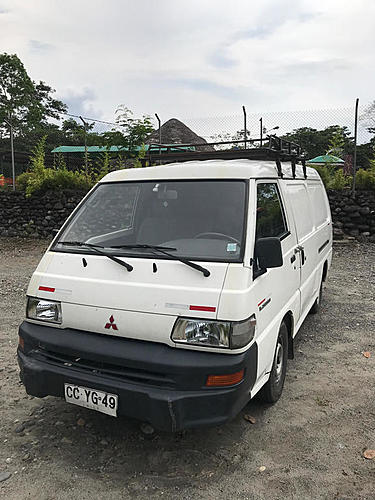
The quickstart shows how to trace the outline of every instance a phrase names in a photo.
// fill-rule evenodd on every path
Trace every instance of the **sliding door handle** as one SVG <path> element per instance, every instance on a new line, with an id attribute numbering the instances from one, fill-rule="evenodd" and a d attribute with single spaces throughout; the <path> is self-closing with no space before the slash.
<path id="1" fill-rule="evenodd" d="M 305 265 L 304 264 L 306 260 L 305 252 L 304 251 L 304 247 L 302 245 L 298 245 L 295 249 L 294 252 L 295 254 L 300 253 L 301 255 L 301 265 Z"/>

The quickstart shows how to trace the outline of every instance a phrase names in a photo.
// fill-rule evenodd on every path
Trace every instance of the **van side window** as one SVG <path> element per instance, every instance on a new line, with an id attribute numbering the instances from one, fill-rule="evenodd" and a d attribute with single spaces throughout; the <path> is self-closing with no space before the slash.
<path id="1" fill-rule="evenodd" d="M 256 238 L 267 237 L 279 237 L 287 232 L 287 227 L 277 185 L 274 183 L 257 183 L 257 209 L 256 232 Z"/>

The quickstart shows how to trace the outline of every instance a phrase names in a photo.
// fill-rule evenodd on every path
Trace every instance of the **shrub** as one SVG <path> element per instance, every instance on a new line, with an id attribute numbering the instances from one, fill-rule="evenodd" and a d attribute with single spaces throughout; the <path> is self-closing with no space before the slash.
<path id="1" fill-rule="evenodd" d="M 352 177 L 350 176 L 345 175 L 342 169 L 341 169 L 334 171 L 330 178 L 328 187 L 331 189 L 337 190 L 341 190 L 345 189 L 350 186 L 352 181 Z"/>
<path id="2" fill-rule="evenodd" d="M 91 174 L 91 178 L 93 185 L 97 182 L 110 172 L 110 158 L 109 153 L 108 151 L 104 151 L 100 156 L 99 160 L 96 166 L 98 170 L 97 172 L 92 171 Z"/>
<path id="3" fill-rule="evenodd" d="M 140 168 L 142 167 L 142 163 L 141 160 L 145 158 L 146 152 L 146 148 L 145 144 L 142 144 L 137 156 L 135 160 L 133 168 Z"/>
<path id="4" fill-rule="evenodd" d="M 55 191 L 66 189 L 79 190 L 88 190 L 91 186 L 89 179 L 87 179 L 84 173 L 77 171 L 70 171 L 65 168 L 57 170 L 45 168 L 43 172 L 39 172 L 39 175 L 35 175 L 31 172 L 32 175 L 27 179 L 26 196 L 30 196 L 36 193 L 43 193 L 50 190 Z"/>
<path id="5" fill-rule="evenodd" d="M 40 141 L 33 150 L 30 160 L 31 162 L 31 167 L 29 171 L 18 176 L 17 181 L 18 188 L 25 191 L 27 197 L 36 194 L 41 194 L 50 190 L 61 190 L 65 189 L 82 190 L 86 191 L 92 186 L 93 181 L 80 171 L 69 171 L 63 162 L 59 162 L 58 168 L 46 168 L 44 163 L 45 155 L 45 149 L 46 135 Z"/>
<path id="6" fill-rule="evenodd" d="M 16 178 L 16 189 L 25 192 L 30 178 L 34 175 L 32 172 L 28 171 L 21 174 Z"/>
<path id="7" fill-rule="evenodd" d="M 362 168 L 357 171 L 356 178 L 356 186 L 358 189 L 369 190 L 375 190 L 375 160 L 372 160 L 371 164 L 371 168 L 367 170 L 362 169 Z"/>
<path id="8" fill-rule="evenodd" d="M 326 189 L 328 189 L 329 188 L 330 176 L 329 172 L 326 167 L 322 166 L 314 166 L 315 169 L 319 174 Z"/>
<path id="9" fill-rule="evenodd" d="M 332 166 L 329 165 L 325 166 L 318 166 L 314 167 L 318 172 L 327 190 L 328 189 L 343 190 L 350 186 L 352 181 L 352 177 L 345 175 L 342 169 L 336 170 Z"/>

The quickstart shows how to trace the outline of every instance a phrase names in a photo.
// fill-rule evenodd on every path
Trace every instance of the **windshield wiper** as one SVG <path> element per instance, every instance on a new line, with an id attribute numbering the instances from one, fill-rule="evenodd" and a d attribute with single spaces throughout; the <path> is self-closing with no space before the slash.
<path id="1" fill-rule="evenodd" d="M 167 247 L 155 245 L 141 244 L 136 244 L 132 245 L 124 245 L 114 246 L 110 248 L 140 248 L 149 249 L 153 253 L 159 252 L 168 256 L 174 260 L 180 261 L 186 265 L 203 273 L 204 277 L 209 277 L 211 273 L 209 270 L 183 257 L 179 257 L 168 252 L 165 250 L 176 250 L 176 248 Z"/>
<path id="2" fill-rule="evenodd" d="M 143 249 L 164 250 L 174 251 L 178 249 L 171 247 L 157 245 L 141 244 L 126 244 L 124 245 L 117 245 L 109 247 L 112 248 L 127 249 L 125 248 L 134 249 L 138 249 L 136 248 Z"/>
<path id="3" fill-rule="evenodd" d="M 87 243 L 76 241 L 64 241 L 62 242 L 58 242 L 58 244 L 69 246 L 75 246 L 86 247 L 91 248 L 99 254 L 103 255 L 107 257 L 111 260 L 124 267 L 130 272 L 133 270 L 133 266 L 121 260 L 110 254 L 109 254 L 103 250 L 105 247 L 98 245 Z M 109 247 L 107 248 L 111 248 L 113 247 Z"/>

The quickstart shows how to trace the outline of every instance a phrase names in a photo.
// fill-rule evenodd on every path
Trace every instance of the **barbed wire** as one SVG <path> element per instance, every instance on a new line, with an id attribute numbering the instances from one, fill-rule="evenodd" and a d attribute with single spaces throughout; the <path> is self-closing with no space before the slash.
<path id="1" fill-rule="evenodd" d="M 277 135 L 284 135 L 302 127 L 307 127 L 320 130 L 333 126 L 346 127 L 350 135 L 354 135 L 355 120 L 354 107 L 328 108 L 288 111 L 246 112 L 247 131 L 250 137 L 259 137 L 261 125 L 264 134 L 272 130 L 276 130 Z M 233 136 L 239 131 L 244 131 L 244 114 L 240 111 L 230 115 L 217 115 L 201 117 L 188 117 L 170 116 L 180 120 L 199 136 L 207 140 L 220 136 Z M 100 119 L 82 116 L 85 121 L 93 125 L 92 131 L 100 134 L 114 129 L 119 130 L 123 129 L 121 123 Z M 372 136 L 368 131 L 368 122 L 362 117 L 370 105 L 359 105 L 358 138 L 358 144 L 368 142 Z M 67 117 L 72 118 L 81 124 L 81 116 L 70 113 L 65 113 L 60 116 L 62 120 Z M 153 125 L 157 128 L 157 121 L 150 115 Z M 161 121 L 165 124 L 169 118 Z"/>
<path id="2" fill-rule="evenodd" d="M 114 126 L 122 126 L 118 123 L 112 122 L 98 119 L 92 118 L 87 117 L 82 115 L 76 115 L 69 113 L 62 113 L 62 116 L 66 116 L 71 117 L 76 119 L 77 121 L 82 119 L 82 117 L 85 121 L 89 121 L 97 123 L 106 124 Z"/>
<path id="3" fill-rule="evenodd" d="M 273 112 L 255 113 L 246 112 L 246 120 L 247 130 L 251 138 L 259 137 L 261 126 L 263 134 L 272 131 L 280 136 L 290 133 L 297 129 L 305 127 L 321 130 L 333 126 L 346 127 L 350 135 L 354 135 L 355 120 L 354 107 L 327 109 Z M 234 136 L 236 132 L 244 130 L 244 115 L 240 113 L 235 115 L 203 117 L 199 118 L 186 118 L 181 120 L 198 135 L 207 139 L 219 134 L 225 135 L 228 134 Z M 362 118 L 358 120 L 358 142 L 363 143 L 368 142 L 372 136 L 368 131 L 368 127 Z M 359 107 L 359 116 L 362 116 L 367 107 L 363 105 Z"/>
<path id="4" fill-rule="evenodd" d="M 262 125 L 263 136 L 270 132 L 282 136 L 297 129 L 306 127 L 321 131 L 332 126 L 345 127 L 350 135 L 354 137 L 355 118 L 354 105 L 338 108 L 329 108 L 289 111 L 248 112 L 245 107 L 246 115 L 247 138 L 259 138 Z M 232 114 L 197 117 L 184 117 L 179 116 L 161 117 L 163 126 L 170 118 L 177 118 L 198 135 L 209 142 L 217 140 L 232 140 L 236 135 L 239 140 L 244 136 L 244 114 L 241 108 Z M 64 120 L 71 118 L 84 127 L 81 118 L 91 126 L 89 132 L 95 132 L 99 135 L 113 130 L 118 131 L 124 130 L 123 125 L 115 121 L 89 117 L 72 113 L 61 113 L 58 123 L 61 127 Z M 375 115 L 368 114 L 368 110 L 375 108 L 369 104 L 359 106 L 359 114 L 357 137 L 358 145 L 368 143 L 375 135 L 369 132 L 369 128 L 375 125 Z M 16 151 L 16 171 L 17 175 L 27 167 L 28 161 L 28 154 Z M 83 163 L 80 155 L 65 155 L 69 168 L 81 168 Z M 5 176 L 10 176 L 10 154 L 2 157 L 1 169 Z M 155 129 L 159 128 L 155 115 L 149 115 Z M 52 165 L 54 160 L 53 155 L 49 154 L 49 160 Z"/>

